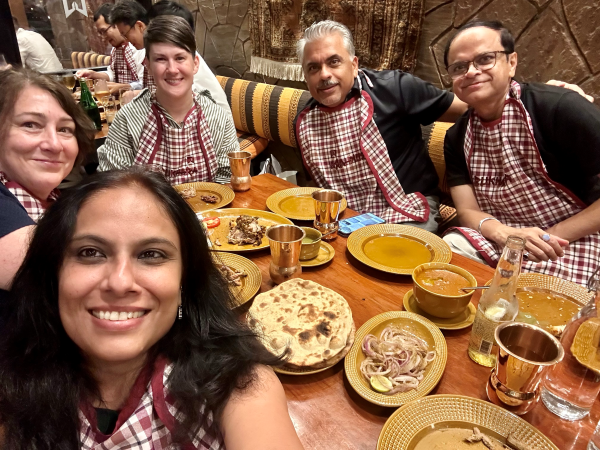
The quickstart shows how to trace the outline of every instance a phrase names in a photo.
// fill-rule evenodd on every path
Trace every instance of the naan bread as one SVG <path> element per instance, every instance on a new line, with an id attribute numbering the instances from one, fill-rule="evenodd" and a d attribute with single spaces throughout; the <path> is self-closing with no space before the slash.
<path id="1" fill-rule="evenodd" d="M 264 336 L 267 347 L 275 354 L 281 354 L 289 344 L 292 355 L 285 366 L 303 368 L 329 365 L 333 358 L 349 350 L 354 338 L 354 323 L 349 305 L 341 295 L 312 281 L 297 279 L 292 279 L 263 294 L 257 295 L 249 311 L 250 325 Z"/>

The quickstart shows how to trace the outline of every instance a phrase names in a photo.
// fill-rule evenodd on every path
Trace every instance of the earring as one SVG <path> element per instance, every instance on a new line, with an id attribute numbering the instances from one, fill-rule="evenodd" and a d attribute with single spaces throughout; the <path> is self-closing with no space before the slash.
<path id="1" fill-rule="evenodd" d="M 180 319 L 181 321 L 183 314 L 182 307 L 181 303 L 178 307 L 178 319 Z"/>

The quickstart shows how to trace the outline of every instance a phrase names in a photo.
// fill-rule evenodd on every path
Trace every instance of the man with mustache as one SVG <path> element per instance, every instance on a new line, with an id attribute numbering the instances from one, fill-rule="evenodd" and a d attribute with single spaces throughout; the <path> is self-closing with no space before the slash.
<path id="1" fill-rule="evenodd" d="M 557 87 L 534 83 L 520 83 L 514 80 L 517 63 L 513 36 L 500 22 L 472 22 L 462 26 L 446 47 L 445 60 L 456 96 L 472 106 L 446 134 L 445 151 L 447 179 L 462 227 L 454 229 L 444 237 L 465 255 L 495 266 L 508 236 L 515 235 L 527 239 L 524 271 L 544 273 L 585 285 L 600 261 L 600 109 L 573 92 Z"/>
<path id="2" fill-rule="evenodd" d="M 466 106 L 451 93 L 439 89 L 409 74 L 396 70 L 377 71 L 358 68 L 358 59 L 355 55 L 351 32 L 342 24 L 332 21 L 323 21 L 308 27 L 298 45 L 298 54 L 309 90 L 313 98 L 296 119 L 296 135 L 305 166 L 316 184 L 321 187 L 339 190 L 344 193 L 350 207 L 360 212 L 371 212 L 391 223 L 405 223 L 436 232 L 439 218 L 438 178 L 421 136 L 420 124 L 427 125 L 437 120 L 454 121 L 466 110 Z"/>

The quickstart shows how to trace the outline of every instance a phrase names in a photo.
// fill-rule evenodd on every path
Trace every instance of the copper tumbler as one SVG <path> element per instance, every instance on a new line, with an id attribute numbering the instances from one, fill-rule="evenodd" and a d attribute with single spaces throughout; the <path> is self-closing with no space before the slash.
<path id="1" fill-rule="evenodd" d="M 301 228 L 294 225 L 276 225 L 267 229 L 266 234 L 269 241 L 272 257 L 269 270 L 270 277 L 274 283 L 279 284 L 290 279 L 300 276 L 302 272 L 302 268 L 299 261 L 302 240 L 305 236 L 305 232 Z"/>
<path id="2" fill-rule="evenodd" d="M 315 213 L 314 228 L 321 232 L 323 240 L 331 240 L 336 238 L 339 227 L 339 223 L 338 218 L 341 208 L 342 201 L 344 197 L 340 191 L 324 189 L 312 193 L 312 197 L 314 202 Z"/>
<path id="3" fill-rule="evenodd" d="M 230 182 L 234 191 L 241 192 L 249 190 L 251 186 L 250 166 L 252 153 L 245 151 L 237 151 L 235 152 L 229 152 L 228 155 L 232 174 Z"/>
<path id="4" fill-rule="evenodd" d="M 488 397 L 492 402 L 518 415 L 525 414 L 535 407 L 540 397 L 541 390 L 540 383 L 545 369 L 561 361 L 564 355 L 564 349 L 558 340 L 548 332 L 534 325 L 518 322 L 507 322 L 498 326 L 495 331 L 495 339 L 498 345 L 498 351 L 495 367 L 492 371 L 486 388 Z"/>

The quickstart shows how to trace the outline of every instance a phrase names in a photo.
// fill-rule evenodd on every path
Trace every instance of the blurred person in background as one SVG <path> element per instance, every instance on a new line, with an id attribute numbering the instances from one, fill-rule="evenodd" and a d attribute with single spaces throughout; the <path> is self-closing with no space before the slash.
<path id="1" fill-rule="evenodd" d="M 62 70 L 63 68 L 53 48 L 42 35 L 33 31 L 26 30 L 19 25 L 17 18 L 13 16 L 13 24 L 15 29 L 22 63 L 25 67 L 41 72 L 53 72 Z"/>
<path id="2" fill-rule="evenodd" d="M 143 76 L 144 70 L 143 61 L 145 57 L 145 50 L 137 50 L 133 45 L 123 38 L 117 28 L 109 22 L 110 13 L 114 6 L 113 4 L 105 3 L 96 10 L 94 14 L 94 21 L 96 29 L 104 41 L 109 43 L 113 47 L 111 53 L 111 63 L 105 72 L 97 72 L 87 69 L 78 70 L 76 76 L 94 79 L 104 79 L 110 82 L 108 85 L 111 94 L 118 93 L 121 88 L 130 88 L 133 90 L 141 90 L 143 87 Z"/>

